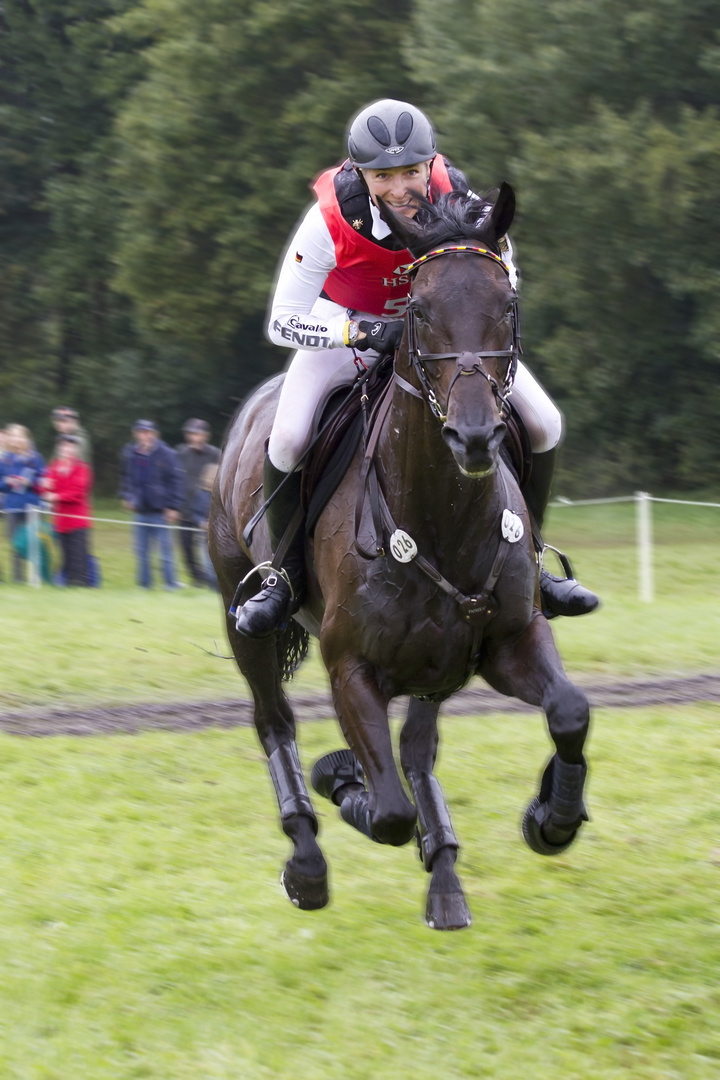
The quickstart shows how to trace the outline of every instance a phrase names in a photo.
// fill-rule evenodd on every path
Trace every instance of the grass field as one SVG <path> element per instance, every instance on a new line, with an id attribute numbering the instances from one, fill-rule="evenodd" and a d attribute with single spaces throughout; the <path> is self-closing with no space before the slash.
<path id="1" fill-rule="evenodd" d="M 3 628 L 3 682 L 0 688 L 0 709 L 61 700 L 102 702 L 193 699 L 226 699 L 247 694 L 232 661 L 224 661 L 212 653 L 228 654 L 218 595 L 191 587 L 175 593 L 140 590 L 134 586 L 130 530 L 124 525 L 99 525 L 93 543 L 103 568 L 104 586 L 97 590 L 66 590 L 48 587 L 0 586 L 0 616 Z M 604 608 L 590 618 L 555 621 L 556 636 L 568 669 L 573 673 L 612 678 L 618 675 L 668 674 L 717 669 L 720 631 L 720 509 L 654 505 L 656 600 L 652 605 L 638 601 L 633 505 L 620 505 L 560 508 L 551 513 L 547 536 L 572 555 L 578 577 L 601 594 Z M 304 666 L 296 682 L 300 688 L 325 686 L 325 678 L 316 659 Z M 100 506 L 101 516 L 119 517 L 116 506 Z M 7 569 L 7 556 L 0 550 L 0 565 Z"/>
<path id="2" fill-rule="evenodd" d="M 533 856 L 519 837 L 519 819 L 548 750 L 539 721 L 522 715 L 448 721 L 439 771 L 462 845 L 460 870 L 474 919 L 471 929 L 450 936 L 431 932 L 421 922 L 427 879 L 413 850 L 376 847 L 338 821 L 328 804 L 320 805 L 322 843 L 331 865 L 332 904 L 322 912 L 300 913 L 279 893 L 278 874 L 288 849 L 278 825 L 266 767 L 250 731 L 39 740 L 3 739 L 0 874 L 0 1075 L 5 1080 L 65 1080 L 327 1079 L 430 1080 L 465 1077 L 595 1080 L 713 1080 L 720 1070 L 717 895 L 720 884 L 719 823 L 720 709 L 696 708 L 598 712 L 590 745 L 589 824 L 574 848 L 556 860 Z M 334 724 L 304 725 L 299 743 L 304 763 L 338 744 Z"/>
<path id="3" fill-rule="evenodd" d="M 322 913 L 300 913 L 279 892 L 278 874 L 288 853 L 263 755 L 249 729 L 36 740 L 0 736 L 0 1080 L 327 1080 L 428 1080 L 479 1077 L 494 1080 L 714 1080 L 720 1074 L 718 890 L 720 886 L 720 710 L 719 706 L 595 711 L 589 746 L 588 824 L 575 846 L 557 860 L 535 857 L 520 839 L 519 820 L 551 748 L 541 721 L 530 714 L 454 719 L 444 723 L 439 773 L 462 847 L 459 868 L 473 916 L 472 928 L 451 936 L 431 932 L 421 921 L 427 880 L 414 850 L 374 846 L 342 824 L 329 804 L 319 805 L 322 845 L 330 863 L 332 902 Z M 88 592 L 0 585 L 3 670 L 2 708 L 47 703 L 220 699 L 247 693 L 232 665 L 202 651 L 226 651 L 217 596 L 196 590 L 144 593 L 134 587 L 125 527 L 106 526 L 95 537 L 106 584 Z M 549 538 L 572 553 L 580 577 L 603 594 L 603 610 L 590 618 L 554 623 L 562 654 L 578 678 L 718 671 L 720 510 L 655 506 L 657 602 L 638 602 L 632 507 L 558 508 L 550 521 Z M 336 722 L 320 718 L 298 732 L 303 764 L 339 745 Z M 296 689 L 325 685 L 316 658 L 303 670 Z"/>

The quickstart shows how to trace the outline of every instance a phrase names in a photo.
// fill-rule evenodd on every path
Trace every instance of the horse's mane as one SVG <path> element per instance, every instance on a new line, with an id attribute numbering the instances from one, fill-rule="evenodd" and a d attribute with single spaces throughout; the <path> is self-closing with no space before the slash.
<path id="1" fill-rule="evenodd" d="M 393 232 L 411 252 L 415 259 L 440 246 L 451 244 L 485 244 L 499 255 L 498 240 L 491 218 L 495 191 L 479 198 L 456 190 L 442 195 L 434 203 L 419 196 L 417 200 L 420 207 L 414 219 L 409 220 L 396 215 L 380 199 L 382 216 Z"/>

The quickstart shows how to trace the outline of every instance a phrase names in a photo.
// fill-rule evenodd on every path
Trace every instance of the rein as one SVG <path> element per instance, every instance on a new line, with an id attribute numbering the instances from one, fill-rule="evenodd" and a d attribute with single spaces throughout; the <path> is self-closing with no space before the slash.
<path id="1" fill-rule="evenodd" d="M 417 336 L 416 317 L 411 303 L 407 311 L 407 329 L 408 357 L 418 376 L 422 388 L 420 392 L 395 372 L 395 380 L 405 391 L 425 399 L 434 415 L 443 425 L 447 420 L 447 413 L 440 406 L 424 367 L 424 362 L 451 360 L 457 362 L 457 369 L 448 388 L 445 410 L 456 381 L 462 375 L 480 374 L 488 381 L 496 399 L 501 417 L 507 405 L 507 400 L 511 393 L 522 348 L 519 321 L 518 301 L 516 296 L 512 303 L 511 333 L 511 348 L 503 350 L 465 351 L 461 353 L 420 353 Z M 491 260 L 500 265 L 508 277 L 510 271 L 501 258 L 489 249 L 467 245 L 455 245 L 433 250 L 420 257 L 409 265 L 406 272 L 412 275 L 429 260 L 448 254 L 460 252 L 472 253 Z M 502 387 L 494 377 L 483 366 L 482 359 L 510 357 L 510 361 Z"/>

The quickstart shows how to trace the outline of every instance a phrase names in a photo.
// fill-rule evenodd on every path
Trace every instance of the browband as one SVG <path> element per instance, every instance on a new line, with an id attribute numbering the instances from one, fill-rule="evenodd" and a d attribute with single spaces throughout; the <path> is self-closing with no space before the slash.
<path id="1" fill-rule="evenodd" d="M 406 267 L 405 273 L 412 273 L 425 262 L 436 257 L 453 252 L 467 252 L 476 253 L 483 256 L 491 258 L 499 264 L 509 277 L 510 271 L 508 267 L 500 257 L 489 249 L 468 245 L 453 245 L 431 251 L 415 260 Z"/>

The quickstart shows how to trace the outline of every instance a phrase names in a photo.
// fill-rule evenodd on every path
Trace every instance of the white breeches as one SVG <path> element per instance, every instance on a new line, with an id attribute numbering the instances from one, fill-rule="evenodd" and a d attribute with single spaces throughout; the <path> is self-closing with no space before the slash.
<path id="1" fill-rule="evenodd" d="M 328 350 L 299 350 L 292 358 L 286 374 L 270 438 L 268 451 L 271 462 L 279 470 L 289 472 L 308 446 L 312 435 L 312 424 L 320 403 L 335 389 L 352 383 L 357 373 L 351 351 L 345 347 Z M 511 400 L 527 428 L 533 453 L 542 453 L 556 447 L 562 435 L 562 414 L 524 364 L 519 362 Z M 370 350 L 363 354 L 365 362 L 371 363 L 378 355 Z"/>
<path id="2" fill-rule="evenodd" d="M 518 365 L 511 400 L 522 420 L 528 433 L 532 452 L 541 453 L 551 450 L 559 444 L 563 433 L 563 417 L 561 412 L 527 367 L 520 361 Z"/>

